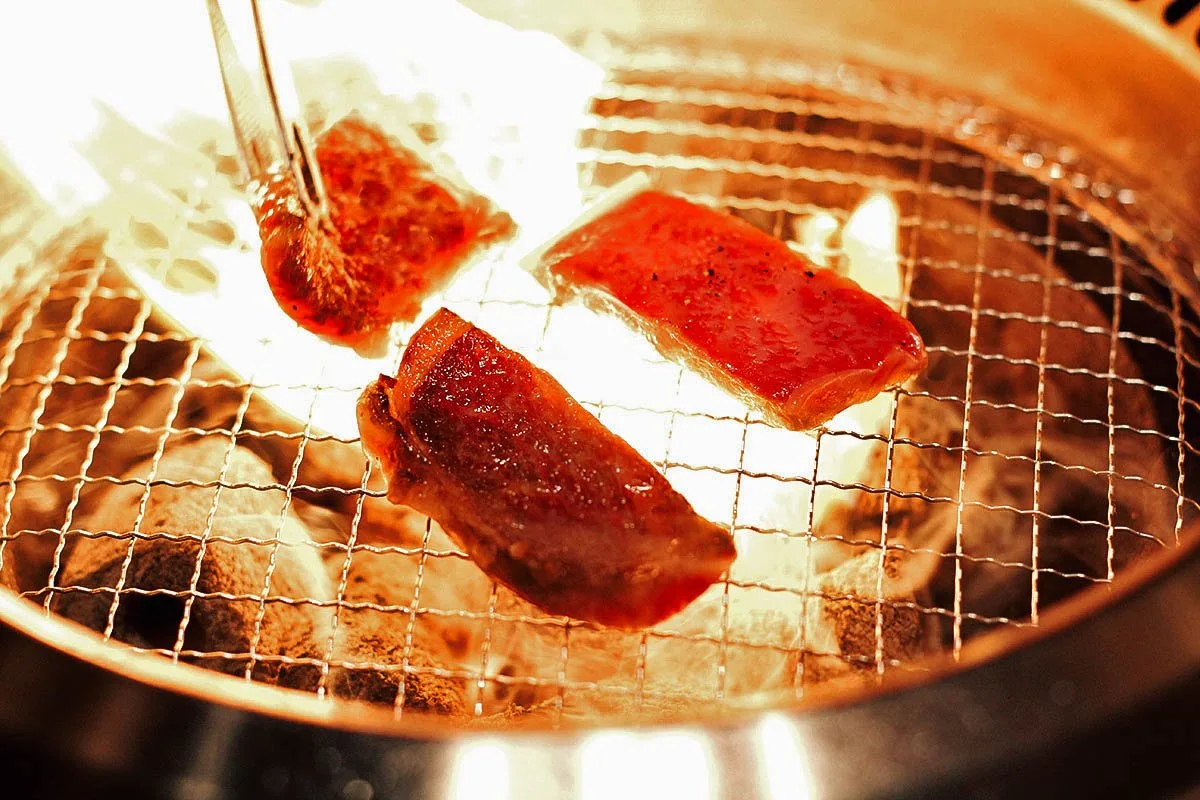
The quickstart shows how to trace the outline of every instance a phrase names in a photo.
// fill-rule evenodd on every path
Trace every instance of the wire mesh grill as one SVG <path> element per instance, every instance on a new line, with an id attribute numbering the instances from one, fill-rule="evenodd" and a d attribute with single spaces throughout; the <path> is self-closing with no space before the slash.
<path id="1" fill-rule="evenodd" d="M 84 243 L 14 289 L 0 344 L 0 446 L 4 483 L 0 549 L 5 581 L 35 602 L 143 651 L 317 694 L 466 716 L 679 713 L 714 700 L 737 704 L 764 690 L 791 697 L 830 680 L 870 683 L 891 670 L 924 669 L 923 658 L 994 630 L 1036 625 L 1046 609 L 1085 588 L 1110 584 L 1130 564 L 1189 535 L 1199 506 L 1191 498 L 1197 322 L 1191 308 L 1142 249 L 1099 222 L 1106 211 L 1137 221 L 1140 198 L 1036 139 L 1012 133 L 994 113 L 949 101 L 931 102 L 864 73 L 590 42 L 611 71 L 579 137 L 580 181 L 594 195 L 636 170 L 650 170 L 669 190 L 727 210 L 789 241 L 818 213 L 844 223 L 869 191 L 886 191 L 900 210 L 901 307 L 919 326 L 931 355 L 930 370 L 918 382 L 885 395 L 878 429 L 834 423 L 809 435 L 786 436 L 647 348 L 566 388 L 664 470 L 702 513 L 734 530 L 742 556 L 697 612 L 630 635 L 541 614 L 485 579 L 433 522 L 388 505 L 355 441 L 324 434 L 311 423 L 318 404 L 361 391 L 337 382 L 291 387 L 311 393 L 307 420 L 283 416 L 262 399 L 271 384 L 228 373 L 189 332 L 174 328 L 126 281 L 99 241 Z M 445 294 L 450 306 L 554 371 L 593 330 L 517 277 L 503 253 L 466 272 Z M 200 192 L 165 186 L 180 227 L 232 247 L 245 247 Z M 202 261 L 170 256 L 173 236 L 134 217 L 124 232 L 183 282 L 208 280 Z M 202 181 L 217 184 L 232 155 L 217 148 Z M 272 357 L 271 341 L 251 343 L 263 364 Z"/>

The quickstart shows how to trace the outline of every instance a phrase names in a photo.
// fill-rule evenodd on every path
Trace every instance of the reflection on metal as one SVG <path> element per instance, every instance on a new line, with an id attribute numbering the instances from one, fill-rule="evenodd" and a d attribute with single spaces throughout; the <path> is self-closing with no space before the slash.
<path id="1" fill-rule="evenodd" d="M 586 738 L 581 748 L 579 797 L 583 800 L 656 800 L 669 797 L 693 798 L 700 800 L 717 797 L 709 740 L 703 734 L 681 731 L 654 733 L 638 733 L 613 731 L 591 735 Z"/>
<path id="2" fill-rule="evenodd" d="M 510 760 L 504 744 L 493 740 L 468 740 L 457 748 L 448 778 L 447 800 L 508 800 L 510 796 Z"/>
<path id="3" fill-rule="evenodd" d="M 763 717 L 757 727 L 756 740 L 763 797 L 773 800 L 808 800 L 814 796 L 813 780 L 806 755 L 803 751 L 798 734 L 792 722 L 780 714 L 770 714 Z"/>

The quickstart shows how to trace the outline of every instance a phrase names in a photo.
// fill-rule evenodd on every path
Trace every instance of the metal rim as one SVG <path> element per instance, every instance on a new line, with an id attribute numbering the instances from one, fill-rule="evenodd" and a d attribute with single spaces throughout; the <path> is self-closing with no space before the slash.
<path id="1" fill-rule="evenodd" d="M 1133 758 L 1132 743 L 1179 719 L 1160 713 L 1131 714 L 1173 689 L 1200 686 L 1200 645 L 1174 637 L 1200 623 L 1200 543 L 1193 542 L 1142 565 L 1110 594 L 1097 589 L 1047 613 L 1044 628 L 1008 637 L 999 648 L 988 641 L 964 648 L 964 662 L 934 678 L 903 682 L 855 702 L 820 702 L 779 712 L 726 714 L 691 724 L 621 729 L 632 735 L 686 731 L 706 742 L 723 798 L 761 790 L 756 737 L 766 720 L 795 736 L 816 796 L 861 796 L 944 790 L 1029 777 L 1028 765 L 1088 737 L 1099 737 L 1128 768 L 1128 779 L 1146 788 L 1144 766 L 1165 780 L 1194 765 L 1178 754 L 1200 727 L 1186 722 L 1173 745 Z M 45 616 L 10 593 L 2 593 L 0 611 L 5 619 L 3 669 L 21 695 L 42 701 L 12 705 L 0 717 L 4 738 L 45 743 L 43 752 L 125 778 L 144 780 L 146 763 L 162 763 L 168 783 L 219 792 L 253 789 L 262 776 L 285 771 L 295 783 L 339 779 L 338 775 L 323 776 L 319 752 L 334 752 L 357 776 L 370 775 L 402 754 L 419 761 L 411 776 L 428 788 L 444 788 L 455 774 L 455 749 L 488 734 L 448 736 L 445 725 L 429 725 L 414 716 L 398 721 L 375 709 L 338 709 L 297 692 L 268 692 L 227 676 L 195 676 L 164 661 L 110 647 L 71 624 Z M 578 779 L 578 758 L 590 735 L 602 729 L 559 732 L 515 730 L 502 739 L 518 755 L 531 745 L 568 786 Z M 97 747 L 87 740 L 115 720 L 123 720 L 123 747 Z M 1060 760 L 1056 769 L 1039 776 L 1079 789 L 1081 777 Z M 1107 668 L 1116 646 L 1128 645 L 1131 621 L 1144 635 L 1138 647 L 1124 649 L 1119 671 Z M 104 720 L 63 726 L 62 709 L 86 718 L 99 702 L 105 706 Z M 1104 748 L 1092 742 L 1086 757 L 1102 760 Z M 253 695 L 260 711 L 237 707 Z M 215 752 L 211 739 L 219 735 L 229 743 Z M 235 743 L 254 742 L 253 751 L 238 750 Z M 1190 715 L 1192 706 L 1178 705 L 1174 711 Z"/>

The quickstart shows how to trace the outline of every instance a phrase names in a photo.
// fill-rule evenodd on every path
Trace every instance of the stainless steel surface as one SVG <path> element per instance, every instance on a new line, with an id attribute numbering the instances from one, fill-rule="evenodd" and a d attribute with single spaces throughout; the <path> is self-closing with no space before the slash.
<path id="1" fill-rule="evenodd" d="M 33 399 L 27 423 L 2 431 L 11 460 L 0 552 L 19 534 L 59 540 L 47 584 L 25 592 L 48 608 L 63 594 L 92 593 L 113 598 L 106 639 L 121 603 L 145 590 L 62 586 L 60 556 L 68 535 L 108 535 L 71 526 L 81 495 L 107 483 L 143 487 L 175 485 L 272 493 L 287 510 L 296 498 L 333 497 L 350 524 L 344 541 L 315 545 L 344 559 L 333 598 L 273 595 L 270 586 L 239 598 L 259 605 L 303 603 L 338 616 L 363 609 L 389 616 L 409 631 L 429 620 L 467 621 L 479 634 L 470 666 L 414 664 L 411 645 L 390 669 L 455 679 L 470 687 L 475 717 L 500 711 L 512 691 L 543 692 L 553 710 L 543 723 L 581 722 L 599 731 L 442 736 L 447 728 L 411 714 L 358 708 L 326 697 L 329 671 L 371 665 L 332 658 L 333 634 L 323 658 L 274 660 L 321 670 L 316 698 L 238 681 L 145 655 L 244 662 L 247 679 L 264 653 L 189 651 L 181 626 L 171 647 L 123 648 L 80 633 L 6 595 L 0 617 L 58 650 L 44 672 L 24 674 L 27 697 L 44 697 L 51 677 L 87 692 L 110 688 L 129 725 L 126 748 L 98 751 L 64 736 L 37 704 L 12 709 L 4 730 L 47 741 L 49 749 L 121 775 L 151 752 L 205 754 L 170 763 L 176 791 L 215 794 L 284 773 L 289 785 L 339 790 L 360 779 L 388 797 L 386 769 L 441 791 L 471 771 L 456 756 L 505 767 L 514 797 L 606 788 L 637 793 L 609 762 L 631 760 L 715 796 L 773 795 L 772 779 L 809 786 L 818 797 L 965 790 L 1022 771 L 1038 790 L 1104 788 L 1112 776 L 1085 761 L 1081 743 L 1171 785 L 1185 741 L 1200 653 L 1195 651 L 1195 445 L 1195 211 L 1188 206 L 1198 169 L 1181 92 L 1194 92 L 1197 54 L 1180 45 L 1188 28 L 1151 26 L 1146 5 L 1069 3 L 959 12 L 916 1 L 889 8 L 803 8 L 770 4 L 771 15 L 712 16 L 717 5 L 699 4 L 689 15 L 645 12 L 656 4 L 617 4 L 600 15 L 529 3 L 486 5 L 492 13 L 559 31 L 608 70 L 580 134 L 578 154 L 585 191 L 592 194 L 645 168 L 694 199 L 724 207 L 788 239 L 819 211 L 845 224 L 870 191 L 885 191 L 898 205 L 902 308 L 925 322 L 922 331 L 950 378 L 892 392 L 883 431 L 833 425 L 815 435 L 816 453 L 845 441 L 878 447 L 883 467 L 852 479 L 822 478 L 815 465 L 747 465 L 763 423 L 683 390 L 684 373 L 650 356 L 627 381 L 675 381 L 665 403 L 640 405 L 618 384 L 578 393 L 609 425 L 649 418 L 665 438 L 644 448 L 748 543 L 756 536 L 853 546 L 878 558 L 874 595 L 733 573 L 719 590 L 712 630 L 667 623 L 634 638 L 629 681 L 574 680 L 573 665 L 588 657 L 589 626 L 501 608 L 495 586 L 480 605 L 439 604 L 438 565 L 463 559 L 455 549 L 360 542 L 363 505 L 381 494 L 367 472 L 351 470 L 349 485 L 306 479 L 305 447 L 354 443 L 320 432 L 310 416 L 325 397 L 352 397 L 359 385 L 306 384 L 310 417 L 289 427 L 257 427 L 251 403 L 271 389 L 252 374 L 203 373 L 209 358 L 188 329 L 162 329 L 146 296 L 126 286 L 105 254 L 37 282 L 9 322 L 1 366 L 6 394 L 23 391 Z M 283 479 L 264 483 L 162 479 L 153 472 L 170 441 L 192 429 L 221 439 L 292 442 Z M 501 257 L 488 260 L 448 291 L 448 301 L 547 359 L 559 311 L 505 278 Z M 803 615 L 811 603 L 861 603 L 874 621 L 865 643 L 831 653 L 804 639 L 744 635 L 741 600 L 762 594 L 796 597 Z M 689 727 L 628 729 L 632 712 L 669 694 L 655 659 L 690 654 L 711 670 L 704 710 L 680 714 Z M 344 596 L 354 557 L 363 554 L 419 565 L 405 603 L 348 602 Z M 884 594 L 884 559 L 933 555 L 949 589 L 940 597 L 896 600 Z M 66 489 L 65 522 L 45 529 L 14 530 L 9 526 L 19 489 L 41 481 Z M 783 527 L 747 517 L 748 494 L 767 486 L 804 488 L 809 517 Z M 935 628 L 944 656 L 888 652 L 884 619 L 911 612 Z M 94 468 L 96 452 L 132 432 L 153 449 L 152 470 L 136 480 Z M 25 457 L 58 433 L 81 444 L 84 457 L 72 470 L 30 474 Z M 875 532 L 813 526 L 813 509 L 848 497 L 879 498 L 861 516 Z M 528 672 L 498 669 L 505 637 L 547 637 L 555 652 Z M 234 423 L 190 425 L 178 415 L 208 389 L 237 396 Z M 976 498 L 972 474 L 995 463 L 995 480 L 1031 481 L 1027 505 Z M 150 425 L 121 422 L 134 386 L 170 397 L 163 420 Z M 807 667 L 832 655 L 862 680 L 843 693 L 830 692 Z M 906 538 L 906 525 L 946 509 L 949 536 L 930 549 Z M 80 386 L 100 397 L 98 419 L 65 422 L 53 418 Z M 82 370 L 67 355 L 90 340 L 115 347 L 110 371 Z M 957 439 L 936 438 L 915 421 L 943 406 L 959 409 Z M 245 763 L 217 778 L 234 753 L 196 743 L 217 732 L 254 746 Z M 916 454 L 945 479 L 936 487 L 906 483 L 899 454 Z M 755 666 L 774 657 L 789 669 L 764 698 L 750 689 Z M 1155 731 L 1173 730 L 1176 744 L 1141 750 L 1109 729 L 1124 724 L 1148 742 Z M 973 533 L 995 523 L 1029 546 L 1017 556 Z M 1092 494 L 1096 508 L 1049 500 L 1043 488 L 1057 482 Z M 992 584 L 1021 585 L 1021 605 L 976 606 Z M 127 379 L 131 362 L 160 345 L 162 377 Z M 179 735 L 153 741 L 154 709 L 173 708 Z M 1056 544 L 1075 536 L 1089 545 L 1077 565 L 1056 559 Z M 15 374 L 21 348 L 41 348 L 47 370 Z M 339 763 L 320 778 L 304 756 L 327 749 Z M 91 326 L 118 303 L 127 306 L 116 330 Z M 575 719 L 572 704 L 599 694 L 611 702 Z M 1065 430 L 1091 448 L 1049 450 Z M 1081 34 L 1065 38 L 1032 21 L 1050 21 Z M 1136 53 L 1136 75 L 1109 56 Z M 205 213 L 194 200 L 180 199 L 178 210 Z M 525 782 L 539 773 L 556 775 L 539 788 Z M 160 589 L 190 605 L 201 596 Z M 33 645 L 14 638 L 11 653 L 25 654 Z M 36 325 L 48 308 L 57 327 Z"/>
<path id="2" fill-rule="evenodd" d="M 10 690 L 28 701 L 4 706 L 0 719 L 9 751 L 29 758 L 31 785 L 168 797 L 335 796 L 371 788 L 373 797 L 585 797 L 602 790 L 652 798 L 651 789 L 703 797 L 1034 796 L 1173 796 L 1194 777 L 1200 657 L 1189 634 L 1200 617 L 1200 559 L 1191 545 L 1165 570 L 1159 564 L 1133 592 L 1124 592 L 1105 608 L 1081 607 L 1075 619 L 1008 653 L 990 653 L 986 664 L 862 702 L 795 713 L 721 714 L 693 726 L 448 735 L 446 728 L 408 722 L 401 734 L 387 715 L 364 713 L 277 691 L 268 702 L 248 684 L 177 683 L 170 663 L 133 659 L 42 616 L 11 596 L 0 597 L 6 620 L 24 632 L 3 627 L 1 657 Z M 683 792 L 679 770 L 686 767 L 708 790 Z M 677 763 L 661 757 L 664 751 L 678 753 L 681 736 L 692 759 Z M 1129 627 L 1138 630 L 1142 647 L 1128 647 Z M 26 767 L 14 759 L 10 774 L 24 776 Z M 1120 669 L 1112 669 L 1113 652 L 1121 652 Z"/>

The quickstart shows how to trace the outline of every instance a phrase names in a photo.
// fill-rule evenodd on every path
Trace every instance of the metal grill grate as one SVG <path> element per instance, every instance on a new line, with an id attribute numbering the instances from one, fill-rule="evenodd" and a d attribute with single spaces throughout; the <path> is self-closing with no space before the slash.
<path id="1" fill-rule="evenodd" d="M 290 388 L 227 373 L 195 338 L 163 321 L 93 242 L 22 294 L 5 319 L 0 364 L 0 447 L 5 475 L 0 550 L 7 581 L 32 599 L 149 653 L 328 695 L 484 716 L 520 707 L 561 717 L 655 710 L 684 713 L 691 703 L 741 702 L 760 689 L 798 694 L 827 680 L 873 680 L 893 669 L 923 669 L 922 658 L 996 629 L 1036 625 L 1045 609 L 1084 588 L 1111 583 L 1128 564 L 1189 535 L 1199 507 L 1188 495 L 1194 458 L 1196 339 L 1200 324 L 1142 247 L 1099 222 L 1113 214 L 1143 230 L 1138 197 L 1061 150 L 1010 130 L 1000 115 L 956 101 L 932 102 L 865 73 L 590 42 L 612 70 L 580 136 L 581 179 L 592 195 L 640 168 L 691 199 L 725 208 L 782 238 L 794 240 L 803 221 L 823 212 L 843 224 L 869 191 L 886 191 L 900 210 L 901 308 L 916 321 L 929 346 L 931 369 L 916 385 L 890 392 L 879 430 L 839 424 L 788 439 L 647 348 L 567 388 L 654 461 L 703 513 L 735 530 L 743 556 L 698 613 L 632 635 L 539 614 L 485 580 L 434 524 L 389 507 L 355 442 L 322 433 L 311 422 L 317 405 L 361 390 L 336 380 Z M 555 372 L 588 332 L 613 330 L 546 301 L 500 254 L 459 278 L 445 302 Z M 167 185 L 159 198 L 177 211 L 177 226 L 240 246 L 204 192 Z M 184 280 L 204 281 L 204 263 L 170 255 L 175 232 L 150 229 L 134 213 L 125 231 Z M 261 399 L 271 387 L 309 392 L 308 419 L 284 419 Z M 139 549 L 153 547 L 163 571 L 187 554 L 179 584 L 154 585 Z M 786 569 L 746 568 L 757 550 Z M 272 342 L 254 342 L 261 364 L 272 359 Z M 153 167 L 141 164 L 137 180 L 153 185 Z M 198 185 L 225 186 L 215 168 Z"/>

